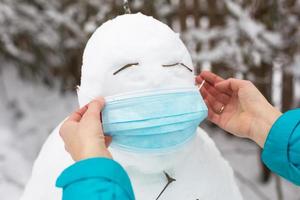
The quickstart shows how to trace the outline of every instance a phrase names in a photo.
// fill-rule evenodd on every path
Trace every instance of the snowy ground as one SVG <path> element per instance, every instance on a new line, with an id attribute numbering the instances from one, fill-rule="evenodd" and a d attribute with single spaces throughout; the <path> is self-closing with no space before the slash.
<path id="1" fill-rule="evenodd" d="M 243 195 L 245 200 L 282 200 L 280 199 L 289 200 L 300 200 L 300 187 L 295 186 L 281 178 L 272 174 L 271 181 L 266 184 L 262 184 L 260 181 L 260 176 L 261 170 L 259 157 L 260 151 L 256 145 L 250 141 L 234 137 L 230 137 L 226 135 L 219 128 L 207 130 L 213 138 L 224 157 L 229 161 L 235 172 L 237 182 Z M 278 180 L 279 178 L 279 183 L 282 190 L 282 199 L 278 198 L 278 190 L 276 187 L 276 176 Z"/>
<path id="2" fill-rule="evenodd" d="M 67 116 L 69 112 L 76 108 L 77 104 L 76 98 L 74 94 L 68 94 L 61 96 L 58 91 L 48 89 L 44 87 L 30 82 L 20 81 L 13 70 L 7 70 L 0 74 L 0 150 L 0 199 L 7 200 L 16 200 L 18 199 L 29 176 L 33 162 L 47 136 L 55 126 Z"/>
<path id="3" fill-rule="evenodd" d="M 0 169 L 0 189 L 1 199 L 6 200 L 17 200 L 22 192 L 24 186 L 30 174 L 32 164 L 43 142 L 54 127 L 77 106 L 77 102 L 75 94 L 70 94 L 60 95 L 57 90 L 51 90 L 39 85 L 20 80 L 16 75 L 13 70 L 5 70 L 0 77 Z M 228 137 L 218 129 L 205 126 L 226 159 L 230 162 L 236 173 L 237 180 L 245 200 L 268 200 L 266 199 L 274 200 L 278 199 L 276 190 L 275 177 L 272 177 L 271 182 L 265 185 L 260 184 L 259 179 L 259 169 L 258 148 L 252 143 L 248 141 L 232 137 Z M 283 199 L 290 200 L 300 200 L 300 188 L 280 179 L 283 191 Z"/>

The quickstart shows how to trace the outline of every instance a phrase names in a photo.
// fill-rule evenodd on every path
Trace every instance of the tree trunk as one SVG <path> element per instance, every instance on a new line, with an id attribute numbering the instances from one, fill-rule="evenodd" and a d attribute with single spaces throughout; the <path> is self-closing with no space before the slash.
<path id="1" fill-rule="evenodd" d="M 290 73 L 284 70 L 283 69 L 282 84 L 282 106 L 281 111 L 284 112 L 285 112 L 292 108 L 293 106 L 294 98 L 293 100 L 294 95 L 293 93 L 294 89 L 294 85 L 293 74 Z"/>

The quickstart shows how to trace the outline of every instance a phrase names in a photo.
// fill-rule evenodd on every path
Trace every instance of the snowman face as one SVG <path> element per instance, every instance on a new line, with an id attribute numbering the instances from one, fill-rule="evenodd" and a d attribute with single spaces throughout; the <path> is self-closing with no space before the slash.
<path id="1" fill-rule="evenodd" d="M 97 29 L 88 42 L 84 52 L 83 61 L 81 83 L 81 90 L 90 97 L 115 95 L 127 92 L 132 92 L 151 89 L 156 90 L 161 89 L 190 87 L 194 85 L 194 79 L 192 63 L 189 53 L 177 34 L 172 31 L 169 27 L 151 17 L 139 13 L 135 14 L 123 15 L 107 22 Z M 81 106 L 89 102 L 90 98 L 87 98 L 79 92 L 79 101 Z"/>

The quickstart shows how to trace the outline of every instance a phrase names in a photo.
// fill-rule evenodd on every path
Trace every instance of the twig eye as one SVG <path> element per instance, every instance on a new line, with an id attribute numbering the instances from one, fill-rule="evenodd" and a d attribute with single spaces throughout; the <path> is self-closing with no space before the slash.
<path id="1" fill-rule="evenodd" d="M 134 66 L 140 64 L 138 63 L 131 63 L 127 64 L 119 69 L 112 74 L 115 75 L 121 71 L 129 67 Z"/>
<path id="2" fill-rule="evenodd" d="M 185 63 L 175 63 L 173 64 L 165 65 L 161 65 L 164 67 L 168 67 L 179 66 L 177 65 L 185 67 L 187 69 L 191 72 L 192 72 L 192 69 L 184 64 Z"/>

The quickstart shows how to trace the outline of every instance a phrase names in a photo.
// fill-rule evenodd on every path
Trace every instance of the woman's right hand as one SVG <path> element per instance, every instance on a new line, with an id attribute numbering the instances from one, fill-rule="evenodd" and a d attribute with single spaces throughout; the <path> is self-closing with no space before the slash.
<path id="1" fill-rule="evenodd" d="M 230 78 L 225 80 L 213 73 L 205 71 L 196 77 L 196 83 L 199 84 L 205 79 L 205 84 L 200 90 L 201 93 L 208 107 L 208 119 L 223 129 L 237 136 L 251 139 L 256 142 L 259 146 L 263 147 L 270 129 L 276 120 L 281 114 L 278 110 L 271 105 L 253 84 L 249 81 Z"/>
<path id="2" fill-rule="evenodd" d="M 89 158 L 100 157 L 113 158 L 107 148 L 111 141 L 111 137 L 104 135 L 103 131 L 100 117 L 100 113 L 104 106 L 104 98 L 97 98 L 89 103 L 89 104 L 79 109 L 69 116 L 69 118 L 65 120 L 60 129 L 59 132 L 65 144 L 65 149 L 69 152 L 72 157 L 74 161 L 77 161 Z"/>

